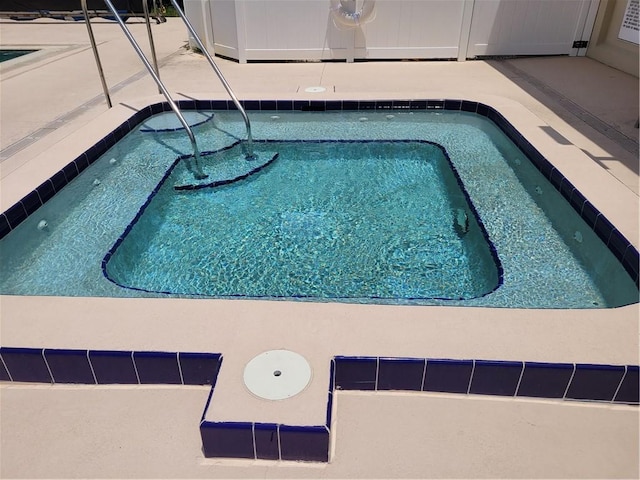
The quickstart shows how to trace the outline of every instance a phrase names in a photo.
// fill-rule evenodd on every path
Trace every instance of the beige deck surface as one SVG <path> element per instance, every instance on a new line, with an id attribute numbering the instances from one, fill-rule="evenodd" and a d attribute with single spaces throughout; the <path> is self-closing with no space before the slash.
<path id="1" fill-rule="evenodd" d="M 5 384 L 0 388 L 0 478 L 639 478 L 639 408 L 613 405 L 421 394 L 341 393 L 337 397 L 333 461 L 325 465 L 203 459 L 197 426 L 209 391 L 200 387 L 124 387 Z M 609 310 L 570 311 L 437 307 L 395 307 L 243 301 L 140 299 L 89 299 L 1 296 L 0 342 L 2 346 L 223 352 L 225 359 L 220 386 L 221 404 L 215 414 L 242 421 L 259 410 L 276 422 L 292 404 L 256 400 L 243 390 L 238 373 L 250 358 L 267 349 L 286 348 L 302 353 L 314 367 L 314 381 L 327 385 L 328 359 L 335 354 L 639 364 L 638 305 Z M 221 59 L 216 61 L 240 98 L 316 99 L 465 98 L 494 105 L 638 247 L 640 243 L 638 229 L 638 79 L 586 58 L 555 57 L 463 62 L 404 62 L 239 64 Z M 132 113 L 130 108 L 158 100 L 157 90 L 116 24 L 95 22 L 95 33 L 115 108 L 107 111 L 84 24 L 41 21 L 23 23 L 0 21 L 0 41 L 3 48 L 44 47 L 38 54 L 0 65 L 0 206 L 2 212 L 68 162 L 73 152 L 79 152 L 109 131 L 109 126 Z M 162 78 L 176 97 L 227 98 L 203 57 L 185 50 L 186 30 L 173 18 L 165 24 L 153 25 Z M 323 416 L 324 401 L 313 384 L 302 415 Z M 144 24 L 129 25 L 143 47 L 147 46 Z M 304 93 L 308 86 L 326 86 L 324 94 Z"/>

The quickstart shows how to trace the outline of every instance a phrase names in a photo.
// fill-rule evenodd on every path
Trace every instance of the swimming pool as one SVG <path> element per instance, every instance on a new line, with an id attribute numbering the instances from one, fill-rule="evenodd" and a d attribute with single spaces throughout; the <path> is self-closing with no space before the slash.
<path id="1" fill-rule="evenodd" d="M 37 51 L 33 49 L 23 49 L 19 50 L 0 50 L 0 63 L 6 61 Z"/>
<path id="2" fill-rule="evenodd" d="M 439 145 L 447 155 L 470 202 L 469 217 L 478 220 L 498 271 L 498 285 L 475 295 L 327 295 L 290 291 L 214 291 L 203 289 L 181 291 L 125 285 L 108 272 L 110 260 L 151 207 L 172 169 L 184 169 L 184 163 L 176 159 L 190 151 L 184 132 L 163 132 L 139 126 L 140 121 L 162 110 L 162 106 L 139 115 L 88 152 L 3 215 L 10 232 L 2 241 L 2 279 L 0 290 L 3 294 L 125 297 L 130 296 L 156 296 L 278 298 L 324 301 L 335 300 L 368 303 L 423 304 L 533 308 L 597 308 L 618 306 L 637 302 L 637 251 L 567 181 L 529 146 L 527 153 L 538 166 L 533 165 L 519 147 L 528 145 L 497 112 L 483 105 L 460 101 L 408 102 L 340 102 L 341 110 L 329 102 L 284 102 L 260 105 L 264 111 L 252 113 L 253 126 L 260 139 L 279 142 L 278 149 L 293 141 L 315 148 L 324 140 L 357 148 L 380 142 L 398 145 L 408 142 L 428 142 Z M 191 102 L 190 108 L 215 111 L 213 119 L 195 127 L 201 150 L 216 151 L 231 145 L 244 135 L 242 123 L 226 102 Z M 285 220 L 299 230 L 311 230 L 325 220 L 321 212 L 310 215 L 289 215 Z M 387 255 L 401 265 L 414 265 L 414 259 L 404 258 L 417 244 L 411 240 Z M 268 180 L 271 171 L 267 169 L 252 178 L 226 188 L 230 191 L 260 179 Z M 186 238 L 203 250 L 208 247 L 187 231 Z M 212 193 L 192 192 L 174 193 L 173 199 Z M 197 286 L 202 279 L 194 278 L 186 283 Z M 38 208 L 33 205 L 51 198 Z"/>

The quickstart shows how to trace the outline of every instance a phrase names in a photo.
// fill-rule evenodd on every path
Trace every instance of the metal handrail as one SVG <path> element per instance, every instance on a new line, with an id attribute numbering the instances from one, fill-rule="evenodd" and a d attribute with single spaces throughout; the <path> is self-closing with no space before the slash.
<path id="1" fill-rule="evenodd" d="M 187 133 L 194 152 L 194 164 L 193 173 L 197 179 L 207 178 L 200 166 L 200 154 L 195 137 L 190 127 L 166 88 L 156 73 L 139 46 L 133 36 L 125 25 L 120 16 L 113 5 L 110 0 L 104 0 L 106 5 L 110 10 L 134 49 L 161 91 L 172 109 L 185 129 Z"/>
<path id="2" fill-rule="evenodd" d="M 108 107 L 112 109 L 112 104 L 109 93 L 108 87 L 107 87 L 104 74 L 100 60 L 95 40 L 91 26 L 90 18 L 88 13 L 87 4 L 86 0 L 82 0 L 81 4 L 84 15 L 85 21 L 88 31 L 88 33 L 93 52 L 95 57 L 99 75 L 101 80 L 103 90 L 106 100 Z"/>
<path id="3" fill-rule="evenodd" d="M 191 35 L 215 72 L 232 100 L 242 116 L 246 127 L 247 135 L 247 144 L 245 152 L 246 159 L 251 159 L 254 157 L 253 150 L 253 143 L 250 122 L 245 110 L 242 106 L 218 67 L 195 31 L 195 30 L 175 0 L 170 0 L 173 6 L 187 27 Z"/>

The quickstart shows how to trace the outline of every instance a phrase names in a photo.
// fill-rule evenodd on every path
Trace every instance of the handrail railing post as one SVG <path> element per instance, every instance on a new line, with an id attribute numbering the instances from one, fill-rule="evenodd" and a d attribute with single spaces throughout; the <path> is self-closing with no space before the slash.
<path id="1" fill-rule="evenodd" d="M 112 108 L 112 103 L 110 97 L 109 92 L 104 75 L 95 40 L 92 29 L 88 12 L 86 0 L 81 0 L 81 4 L 84 15 L 85 21 L 88 31 L 90 41 L 96 62 L 99 74 L 107 104 L 109 108 Z"/>
<path id="2" fill-rule="evenodd" d="M 158 65 L 155 47 L 150 23 L 150 19 L 147 2 L 146 0 L 142 1 L 143 6 L 143 10 L 150 46 L 151 54 L 155 71 L 159 79 L 160 73 Z M 161 89 L 158 86 L 158 93 L 162 93 Z"/>
<path id="3" fill-rule="evenodd" d="M 193 38 L 213 69 L 237 108 L 240 112 L 244 120 L 247 132 L 247 141 L 246 158 L 253 158 L 253 142 L 250 123 L 248 116 L 220 70 L 207 50 L 200 39 L 197 33 L 175 0 L 171 0 L 171 2 L 177 12 L 187 27 Z"/>
<path id="4" fill-rule="evenodd" d="M 166 88 L 163 84 L 132 35 L 124 23 L 110 0 L 104 0 L 110 10 L 141 60 L 154 80 L 174 112 L 185 129 L 189 137 L 194 153 L 194 175 L 199 179 L 206 178 L 206 176 L 202 171 L 200 165 L 200 154 L 195 137 L 190 127 Z"/>

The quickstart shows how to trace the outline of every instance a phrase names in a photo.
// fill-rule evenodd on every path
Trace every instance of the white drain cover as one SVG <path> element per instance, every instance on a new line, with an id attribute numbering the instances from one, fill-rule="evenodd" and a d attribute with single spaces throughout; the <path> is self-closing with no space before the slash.
<path id="1" fill-rule="evenodd" d="M 306 87 L 304 91 L 308 93 L 321 93 L 326 91 L 326 88 L 321 86 L 313 86 L 309 87 Z"/>
<path id="2" fill-rule="evenodd" d="M 309 384 L 311 377 L 311 367 L 304 357 L 294 352 L 286 350 L 271 350 L 254 357 L 246 366 L 244 372 L 244 382 L 249 390 L 258 397 L 270 400 L 279 400 L 291 397 L 301 392 Z"/>

